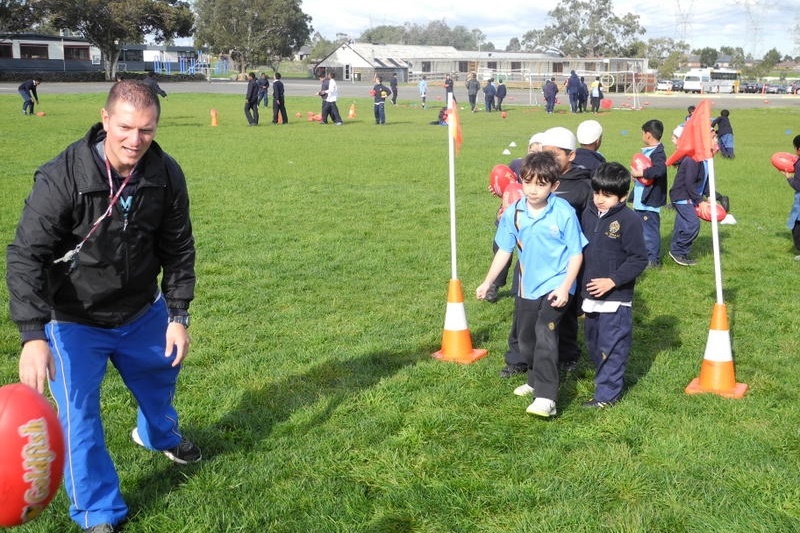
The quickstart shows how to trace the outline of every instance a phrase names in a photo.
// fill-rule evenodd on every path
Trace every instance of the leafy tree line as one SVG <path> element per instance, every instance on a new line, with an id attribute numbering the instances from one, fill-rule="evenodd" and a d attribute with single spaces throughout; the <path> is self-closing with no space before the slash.
<path id="1" fill-rule="evenodd" d="M 186 0 L 0 0 L 0 31 L 13 32 L 33 29 L 47 33 L 68 29 L 81 34 L 103 52 L 107 78 L 115 77 L 119 50 L 123 44 L 141 43 L 147 34 L 159 43 L 178 37 L 194 36 L 195 46 L 207 48 L 213 53 L 226 54 L 233 60 L 238 71 L 243 72 L 254 65 L 268 65 L 277 70 L 280 61 L 310 42 L 312 48 L 311 58 L 322 58 L 351 36 L 339 34 L 333 42 L 316 33 L 312 35 L 311 18 L 302 11 L 300 0 L 194 0 L 193 6 Z M 564 0 L 548 13 L 550 22 L 540 29 L 532 29 L 509 41 L 506 51 L 553 52 L 569 57 L 644 57 L 660 77 L 668 78 L 685 64 L 690 50 L 690 44 L 670 38 L 643 39 L 646 33 L 638 15 L 628 13 L 622 16 L 615 14 L 612 0 Z M 368 29 L 357 38 L 363 42 L 395 44 L 452 46 L 460 50 L 496 50 L 482 31 L 461 26 L 449 27 L 445 20 L 436 20 L 423 25 L 407 23 L 399 26 L 383 25 Z M 772 49 L 756 64 L 738 47 L 723 47 L 718 51 L 712 47 L 692 51 L 706 67 L 716 64 L 720 54 L 730 56 L 732 65 L 753 77 L 764 76 L 781 60 L 792 59 Z M 800 47 L 800 22 L 791 29 L 796 44 Z"/>

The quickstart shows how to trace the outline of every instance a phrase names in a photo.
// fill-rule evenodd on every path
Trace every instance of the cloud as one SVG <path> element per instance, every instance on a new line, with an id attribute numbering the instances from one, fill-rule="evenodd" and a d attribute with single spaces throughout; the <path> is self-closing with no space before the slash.
<path id="1" fill-rule="evenodd" d="M 795 16 L 796 6 L 789 6 L 797 0 L 778 0 L 768 4 L 763 0 L 741 0 L 721 6 L 716 2 L 686 2 L 678 9 L 679 2 L 654 2 L 650 0 L 618 0 L 613 3 L 615 13 L 621 16 L 631 12 L 640 16 L 640 24 L 648 30 L 644 38 L 670 37 L 676 40 L 683 36 L 692 48 L 739 46 L 755 57 L 760 57 L 773 47 L 783 54 L 795 55 L 799 53 L 789 27 L 800 23 L 800 19 Z M 379 5 L 373 12 L 371 7 L 360 0 L 338 0 L 334 5 L 328 0 L 303 0 L 302 9 L 311 16 L 314 29 L 327 39 L 335 39 L 337 32 L 356 38 L 367 29 L 382 25 L 402 25 L 406 23 L 426 25 L 431 21 L 444 20 L 449 27 L 463 26 L 469 29 L 479 28 L 497 48 L 504 49 L 512 37 L 521 38 L 524 33 L 532 29 L 540 29 L 553 21 L 546 14 L 557 6 L 557 0 L 545 0 L 532 7 L 530 0 L 506 0 L 496 9 L 488 8 L 484 1 L 464 0 L 455 8 L 427 0 L 409 0 Z M 330 15 L 333 7 L 336 11 L 335 15 Z M 791 14 L 789 21 L 783 14 Z"/>

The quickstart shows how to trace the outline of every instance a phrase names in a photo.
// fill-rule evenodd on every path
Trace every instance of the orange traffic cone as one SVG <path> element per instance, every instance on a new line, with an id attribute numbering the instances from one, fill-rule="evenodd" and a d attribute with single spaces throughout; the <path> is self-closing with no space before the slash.
<path id="1" fill-rule="evenodd" d="M 736 383 L 734 365 L 732 358 L 729 330 L 725 304 L 715 304 L 712 316 L 709 333 L 699 377 L 694 379 L 685 389 L 686 394 L 713 393 L 724 397 L 737 399 L 742 398 L 748 389 L 748 385 L 743 383 Z"/>
<path id="2" fill-rule="evenodd" d="M 356 112 L 355 103 L 352 103 L 349 109 L 348 116 L 349 119 L 353 119 L 356 118 Z"/>
<path id="3" fill-rule="evenodd" d="M 211 126 L 214 127 L 218 126 L 218 114 L 216 109 L 211 109 L 210 113 L 211 117 Z"/>
<path id="4" fill-rule="evenodd" d="M 448 296 L 443 337 L 441 350 L 432 354 L 433 357 L 441 360 L 455 362 L 464 364 L 471 363 L 487 355 L 488 351 L 484 349 L 473 349 L 469 330 L 467 324 L 461 282 L 457 279 L 451 279 L 448 288 Z"/>

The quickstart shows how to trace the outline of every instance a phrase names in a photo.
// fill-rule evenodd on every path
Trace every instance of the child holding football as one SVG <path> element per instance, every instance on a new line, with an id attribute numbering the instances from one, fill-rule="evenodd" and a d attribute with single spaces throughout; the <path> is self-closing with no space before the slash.
<path id="1" fill-rule="evenodd" d="M 787 228 L 792 232 L 793 240 L 796 249 L 800 252 L 800 158 L 795 163 L 793 172 L 783 172 L 787 179 L 788 184 L 795 192 L 793 204 L 787 222 Z M 793 146 L 797 155 L 800 156 L 800 135 L 796 135 L 793 140 Z M 800 262 L 800 255 L 796 255 L 794 259 Z"/>

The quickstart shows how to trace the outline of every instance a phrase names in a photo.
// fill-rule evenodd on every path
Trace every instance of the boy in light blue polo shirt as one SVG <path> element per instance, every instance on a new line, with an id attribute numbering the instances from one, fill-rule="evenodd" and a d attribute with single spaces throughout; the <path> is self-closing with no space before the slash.
<path id="1" fill-rule="evenodd" d="M 520 173 L 525 197 L 506 209 L 499 222 L 495 238 L 498 248 L 484 282 L 476 289 L 476 296 L 482 300 L 516 247 L 520 266 L 519 283 L 519 296 L 516 300 L 514 317 L 520 352 L 528 361 L 528 382 L 514 390 L 518 396 L 536 395 L 526 412 L 543 417 L 555 416 L 559 384 L 558 361 L 558 325 L 576 289 L 576 281 L 582 262 L 582 249 L 588 243 L 581 230 L 576 213 L 569 203 L 553 194 L 558 187 L 562 169 L 555 157 L 549 151 L 527 155 Z"/>

